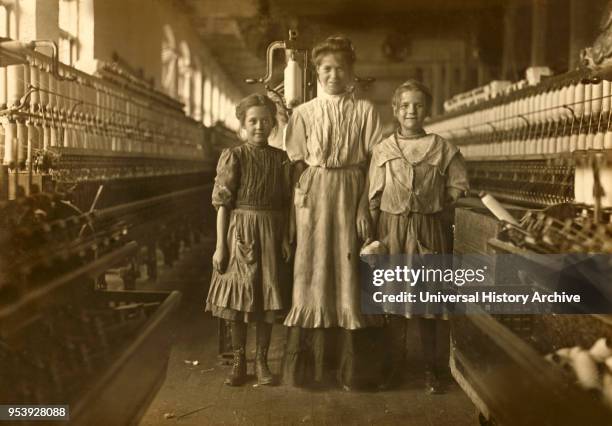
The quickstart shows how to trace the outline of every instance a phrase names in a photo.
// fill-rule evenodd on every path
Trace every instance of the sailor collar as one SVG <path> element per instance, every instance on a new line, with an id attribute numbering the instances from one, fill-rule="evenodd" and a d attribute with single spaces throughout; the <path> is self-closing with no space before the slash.
<path id="1" fill-rule="evenodd" d="M 433 138 L 434 139 L 422 159 L 417 162 L 412 162 L 405 158 L 398 144 L 395 133 L 385 139 L 378 145 L 375 147 L 376 151 L 376 165 L 380 167 L 384 165 L 386 162 L 397 159 L 402 159 L 407 163 L 414 165 L 425 162 L 435 166 L 439 164 L 442 156 L 443 144 L 440 143 L 440 139 L 434 134 L 427 134 L 423 137 Z"/>

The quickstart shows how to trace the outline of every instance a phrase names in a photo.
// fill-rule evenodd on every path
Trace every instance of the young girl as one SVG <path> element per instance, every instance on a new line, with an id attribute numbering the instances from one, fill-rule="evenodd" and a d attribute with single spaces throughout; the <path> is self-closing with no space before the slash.
<path id="1" fill-rule="evenodd" d="M 415 254 L 448 253 L 450 249 L 450 229 L 444 226 L 442 215 L 444 209 L 457 200 L 468 188 L 467 176 L 463 157 L 456 147 L 435 134 L 427 134 L 423 128 L 423 122 L 430 112 L 432 99 L 430 91 L 418 81 L 408 80 L 395 90 L 392 102 L 395 117 L 399 123 L 399 130 L 384 140 L 374 148 L 369 174 L 370 184 L 369 193 L 370 211 L 378 239 L 387 246 L 390 254 Z M 415 315 L 407 304 L 402 316 L 409 318 L 414 316 L 418 318 L 425 365 L 427 391 L 434 394 L 440 390 L 436 365 L 436 327 L 441 315 L 426 312 Z M 390 353 L 391 363 L 389 378 L 397 377 L 397 362 L 403 354 Z M 391 323 L 397 322 L 397 318 L 389 318 Z M 388 324 L 387 333 L 391 331 Z"/>
<path id="2" fill-rule="evenodd" d="M 267 364 L 267 356 L 272 326 L 277 312 L 285 308 L 286 272 L 281 257 L 287 262 L 290 256 L 290 247 L 286 230 L 289 193 L 289 180 L 288 159 L 284 151 L 268 146 L 268 137 L 276 125 L 276 106 L 267 96 L 253 94 L 243 99 L 236 108 L 236 114 L 246 135 L 246 143 L 223 151 L 220 157 L 212 197 L 213 204 L 217 210 L 217 244 L 213 259 L 213 272 L 206 307 L 214 316 L 230 321 L 234 358 L 232 370 L 225 383 L 233 387 L 244 383 L 246 376 L 245 346 L 246 342 L 246 323 L 256 322 L 256 351 L 255 370 L 259 384 L 272 384 L 273 378 Z"/>

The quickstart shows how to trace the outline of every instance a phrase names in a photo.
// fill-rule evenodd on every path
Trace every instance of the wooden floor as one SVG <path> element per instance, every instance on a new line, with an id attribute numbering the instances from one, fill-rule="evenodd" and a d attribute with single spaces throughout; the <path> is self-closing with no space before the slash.
<path id="1" fill-rule="evenodd" d="M 405 383 L 400 389 L 382 392 L 348 392 L 338 389 L 316 391 L 283 386 L 256 386 L 254 376 L 245 386 L 232 388 L 224 385 L 223 380 L 229 368 L 218 363 L 216 321 L 203 311 L 203 302 L 209 278 L 212 241 L 205 242 L 183 253 L 182 258 L 174 268 L 161 271 L 160 277 L 155 284 L 139 283 L 138 289 L 180 289 L 184 295 L 180 316 L 180 325 L 176 331 L 176 340 L 170 358 L 166 380 L 141 421 L 142 425 L 290 425 L 396 425 L 457 426 L 477 424 L 477 415 L 471 403 L 456 384 L 452 383 L 444 395 L 426 395 L 423 391 L 423 382 L 418 370 L 408 373 Z M 285 330 L 283 326 L 275 326 L 270 354 L 270 366 L 273 372 L 279 371 Z M 254 349 L 249 338 L 250 345 L 247 352 L 249 374 L 253 374 Z"/>

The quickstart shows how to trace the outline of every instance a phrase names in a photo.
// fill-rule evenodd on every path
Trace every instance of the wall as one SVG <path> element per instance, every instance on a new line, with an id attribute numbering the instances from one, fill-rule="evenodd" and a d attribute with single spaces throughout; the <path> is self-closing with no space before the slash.
<path id="1" fill-rule="evenodd" d="M 362 27 L 344 26 L 332 22 L 329 26 L 321 25 L 309 34 L 307 28 L 303 32 L 315 43 L 332 34 L 343 34 L 350 38 L 354 45 L 357 57 L 355 72 L 358 77 L 373 77 L 377 80 L 366 89 L 366 96 L 376 104 L 388 132 L 394 127 L 394 120 L 391 107 L 391 96 L 396 87 L 410 78 L 418 78 L 431 88 L 434 98 L 434 113 L 441 113 L 443 101 L 451 96 L 464 90 L 469 67 L 477 68 L 479 61 L 468 61 L 468 44 L 463 33 L 464 25 L 455 25 L 453 31 L 445 30 L 438 33 L 438 29 L 417 28 L 408 23 L 404 26 L 400 23 L 395 29 L 375 22 L 369 23 L 368 31 L 364 32 Z M 385 56 L 383 46 L 389 35 L 396 33 L 403 38 L 407 51 L 401 61 L 394 61 Z"/>
<path id="2" fill-rule="evenodd" d="M 189 47 L 192 57 L 197 57 L 202 68 L 203 78 L 213 76 L 213 80 L 234 104 L 243 95 L 225 76 L 225 72 L 221 69 L 208 50 L 203 44 L 189 21 L 189 17 L 172 2 L 167 0 L 94 0 L 95 29 L 94 33 L 93 52 L 95 59 L 110 61 L 114 52 L 133 67 L 143 69 L 146 77 L 152 77 L 157 88 L 161 89 L 162 70 L 161 51 L 164 24 L 172 28 L 177 45 L 185 41 Z M 196 84 L 198 88 L 205 86 Z"/>

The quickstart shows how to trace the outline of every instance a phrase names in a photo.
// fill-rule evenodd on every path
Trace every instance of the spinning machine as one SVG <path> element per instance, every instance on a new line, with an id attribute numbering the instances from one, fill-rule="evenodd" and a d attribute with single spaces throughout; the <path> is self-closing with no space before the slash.
<path id="1" fill-rule="evenodd" d="M 491 288 L 503 291 L 505 284 L 511 283 L 551 293 L 565 280 L 575 286 L 589 285 L 591 274 L 610 275 L 612 246 L 612 130 L 611 125 L 612 70 L 608 64 L 581 68 L 559 76 L 547 76 L 545 70 L 535 68 L 528 70 L 527 79 L 516 83 L 494 82 L 482 88 L 456 96 L 445 103 L 446 113 L 428 122 L 426 130 L 439 134 L 457 145 L 467 160 L 471 190 L 470 197 L 460 202 L 455 214 L 454 251 L 458 254 L 486 254 L 493 264 L 508 254 L 519 257 L 527 268 L 515 270 L 512 277 L 492 276 Z M 453 375 L 480 411 L 482 424 L 543 424 L 541 419 L 550 419 L 547 424 L 608 424 L 612 414 L 612 373 L 607 366 L 597 366 L 582 355 L 603 338 L 604 346 L 612 346 L 612 317 L 609 312 L 582 312 L 578 307 L 569 315 L 550 314 L 531 315 L 519 310 L 510 315 L 497 315 L 492 306 L 483 308 L 479 315 L 457 316 L 452 319 L 451 368 Z M 583 266 L 576 266 L 567 277 L 567 262 L 561 254 L 598 255 Z M 608 308 L 612 302 L 612 291 L 605 285 L 596 296 Z M 583 372 L 585 365 L 593 371 L 593 382 L 585 385 Z"/>
<path id="2" fill-rule="evenodd" d="M 206 218 L 215 161 L 211 140 L 222 143 L 230 137 L 224 129 L 207 128 L 184 114 L 182 104 L 154 89 L 150 83 L 116 63 L 100 63 L 94 76 L 58 62 L 56 44 L 45 41 L 23 42 L 7 39 L 0 41 L 0 288 L 0 382 L 7 384 L 0 393 L 2 403 L 43 404 L 69 404 L 71 421 L 76 424 L 137 422 L 164 379 L 171 343 L 170 333 L 181 293 L 133 291 L 144 262 L 150 280 L 157 276 L 157 247 L 161 249 L 166 264 L 172 264 L 178 257 L 180 245 L 188 245 L 199 238 Z M 125 290 L 107 290 L 105 277 L 109 271 L 120 274 Z"/>

